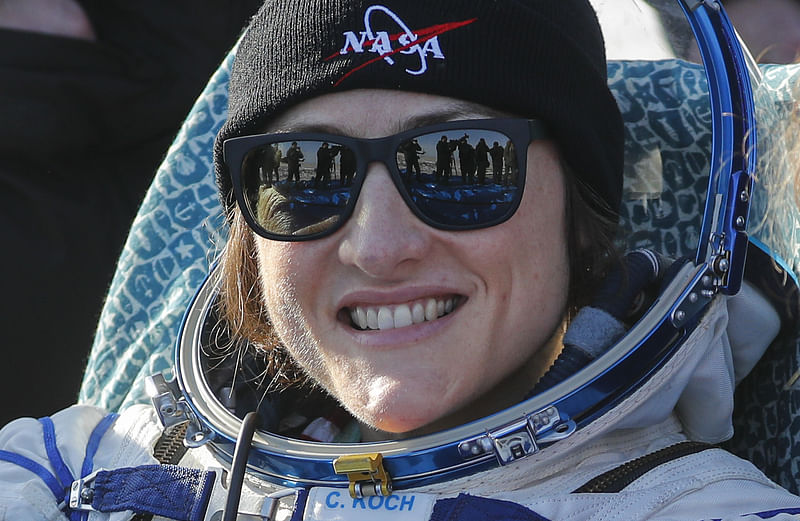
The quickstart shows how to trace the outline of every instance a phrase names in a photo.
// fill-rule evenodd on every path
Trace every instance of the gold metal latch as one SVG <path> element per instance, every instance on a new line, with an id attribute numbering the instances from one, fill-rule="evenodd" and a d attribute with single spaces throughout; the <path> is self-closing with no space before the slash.
<path id="1" fill-rule="evenodd" d="M 370 454 L 346 455 L 340 457 L 333 461 L 334 471 L 338 474 L 346 474 L 349 480 L 349 491 L 352 498 L 361 498 L 365 496 L 391 496 L 392 489 L 391 478 L 383 467 L 382 454 L 378 453 Z"/>

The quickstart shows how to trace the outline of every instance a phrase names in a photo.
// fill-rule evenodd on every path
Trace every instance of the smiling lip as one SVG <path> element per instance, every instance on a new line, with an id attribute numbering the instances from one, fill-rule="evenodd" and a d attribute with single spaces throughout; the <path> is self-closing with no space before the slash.
<path id="1" fill-rule="evenodd" d="M 359 305 L 348 307 L 347 312 L 354 328 L 365 331 L 376 330 L 383 331 L 402 328 L 435 320 L 450 313 L 460 305 L 462 298 L 456 295 L 422 298 L 405 303 L 393 305 Z"/>

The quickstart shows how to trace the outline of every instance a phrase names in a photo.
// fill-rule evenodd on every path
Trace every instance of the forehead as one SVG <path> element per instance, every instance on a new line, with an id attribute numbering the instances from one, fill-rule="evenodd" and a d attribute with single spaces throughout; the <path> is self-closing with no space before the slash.
<path id="1" fill-rule="evenodd" d="M 429 124 L 462 119 L 478 119 L 513 116 L 511 114 L 478 104 L 448 97 L 421 93 L 375 89 L 359 89 L 315 97 L 304 101 L 284 111 L 271 121 L 264 131 L 269 132 L 287 132 L 306 131 L 329 132 L 364 138 L 380 137 Z"/>

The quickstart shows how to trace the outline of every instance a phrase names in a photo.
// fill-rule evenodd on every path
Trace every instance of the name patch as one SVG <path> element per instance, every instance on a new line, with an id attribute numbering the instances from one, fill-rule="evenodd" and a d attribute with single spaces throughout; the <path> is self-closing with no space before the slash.
<path id="1" fill-rule="evenodd" d="M 339 488 L 316 487 L 311 489 L 308 496 L 303 519 L 307 521 L 369 521 L 377 519 L 393 521 L 426 521 L 430 518 L 437 496 L 426 494 L 398 492 L 389 496 L 373 496 L 361 498 L 351 498 L 347 489 Z"/>

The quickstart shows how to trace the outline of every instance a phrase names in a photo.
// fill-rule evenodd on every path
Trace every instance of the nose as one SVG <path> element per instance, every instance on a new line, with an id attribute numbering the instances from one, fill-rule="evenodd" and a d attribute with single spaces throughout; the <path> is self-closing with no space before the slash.
<path id="1" fill-rule="evenodd" d="M 343 229 L 344 236 L 339 245 L 338 253 L 341 263 L 355 267 L 372 278 L 380 278 L 390 280 L 401 276 L 427 254 L 430 243 L 432 230 L 414 215 L 403 200 L 392 180 L 386 166 L 381 163 L 371 163 L 369 167 L 353 214 Z"/>

